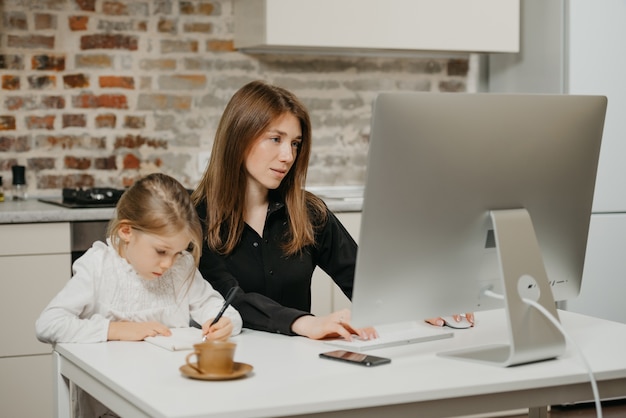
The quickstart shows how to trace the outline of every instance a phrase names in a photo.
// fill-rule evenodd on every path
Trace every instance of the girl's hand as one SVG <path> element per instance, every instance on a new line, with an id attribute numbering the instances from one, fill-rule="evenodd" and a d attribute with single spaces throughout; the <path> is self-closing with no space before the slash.
<path id="1" fill-rule="evenodd" d="M 110 341 L 116 340 L 123 341 L 139 341 L 143 340 L 147 337 L 159 335 L 170 336 L 171 332 L 168 327 L 156 321 L 144 322 L 116 321 L 118 322 L 111 321 L 109 325 L 107 339 Z"/>
<path id="2" fill-rule="evenodd" d="M 300 335 L 313 339 L 321 339 L 331 337 L 342 337 L 348 341 L 351 341 L 353 335 L 357 335 L 362 339 L 371 339 L 379 337 L 373 327 L 361 328 L 359 329 L 351 327 L 350 322 L 351 317 L 348 308 L 325 316 L 319 317 L 309 315 L 298 318 L 292 325 L 292 331 Z"/>
<path id="3" fill-rule="evenodd" d="M 202 326 L 202 332 L 207 340 L 220 340 L 224 341 L 228 339 L 231 335 L 233 330 L 233 325 L 231 319 L 223 315 L 215 325 L 211 325 L 213 319 L 206 321 Z"/>

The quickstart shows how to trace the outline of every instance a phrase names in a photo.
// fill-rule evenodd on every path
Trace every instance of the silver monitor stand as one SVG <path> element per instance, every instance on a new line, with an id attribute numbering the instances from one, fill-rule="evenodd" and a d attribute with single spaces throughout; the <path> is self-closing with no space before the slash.
<path id="1" fill-rule="evenodd" d="M 509 333 L 510 344 L 494 345 L 437 353 L 442 356 L 493 364 L 506 367 L 555 358 L 564 353 L 566 346 L 564 337 L 542 313 L 522 300 L 522 298 L 533 298 L 558 320 L 558 314 L 531 219 L 527 209 L 512 209 L 490 211 L 502 275 L 502 282 Z"/>

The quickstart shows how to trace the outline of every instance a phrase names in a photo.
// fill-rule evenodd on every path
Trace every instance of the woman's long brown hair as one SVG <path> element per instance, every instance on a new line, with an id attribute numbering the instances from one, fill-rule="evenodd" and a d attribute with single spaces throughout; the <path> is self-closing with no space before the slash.
<path id="1" fill-rule="evenodd" d="M 244 226 L 245 193 L 247 181 L 245 161 L 255 139 L 265 132 L 270 124 L 285 113 L 291 113 L 300 121 L 302 135 L 302 141 L 293 165 L 287 175 L 276 190 L 284 200 L 289 213 L 289 233 L 283 249 L 287 255 L 297 254 L 305 246 L 313 244 L 315 239 L 315 228 L 310 213 L 318 220 L 325 220 L 326 213 L 324 204 L 322 200 L 304 190 L 311 147 L 311 125 L 308 113 L 304 105 L 288 90 L 258 80 L 247 84 L 235 93 L 227 105 L 218 126 L 208 166 L 192 196 L 194 204 L 207 204 L 206 234 L 209 248 L 222 254 L 230 254 L 240 240 Z"/>

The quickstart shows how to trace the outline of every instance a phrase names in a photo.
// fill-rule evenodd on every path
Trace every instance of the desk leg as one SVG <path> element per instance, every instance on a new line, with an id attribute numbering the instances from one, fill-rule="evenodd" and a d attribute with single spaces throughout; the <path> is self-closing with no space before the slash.
<path id="1" fill-rule="evenodd" d="M 539 407 L 529 408 L 528 415 L 529 418 L 548 418 L 547 407 L 545 406 L 542 407 Z"/>
<path id="2" fill-rule="evenodd" d="M 52 353 L 54 367 L 54 378 L 55 406 L 56 418 L 69 418 L 71 415 L 71 406 L 70 393 L 69 380 L 61 374 L 61 364 L 62 360 L 60 355 L 54 350 Z"/>

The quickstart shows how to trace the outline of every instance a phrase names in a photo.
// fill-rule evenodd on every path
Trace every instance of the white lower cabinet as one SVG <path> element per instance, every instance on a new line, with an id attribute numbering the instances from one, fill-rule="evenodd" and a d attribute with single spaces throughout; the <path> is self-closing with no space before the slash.
<path id="1" fill-rule="evenodd" d="M 71 276 L 70 223 L 9 224 L 0 225 L 0 329 L 5 330 L 0 345 L 0 379 L 3 388 L 0 392 L 0 405 L 2 405 L 2 416 L 10 417 L 39 418 L 52 417 L 54 412 L 53 395 L 52 346 L 38 342 L 35 336 L 34 323 L 45 306 L 64 285 Z"/>
<path id="2" fill-rule="evenodd" d="M 0 358 L 0 378 L 3 382 L 0 394 L 1 415 L 5 417 L 20 418 L 45 418 L 54 416 L 54 388 L 53 383 L 54 375 L 52 357 L 50 353 L 41 355 L 9 357 Z"/>
<path id="3" fill-rule="evenodd" d="M 351 307 L 351 302 L 343 293 L 327 274 L 317 267 L 312 278 L 312 305 L 311 310 L 313 314 L 320 316 L 325 315 L 338 310 Z M 361 216 L 361 212 L 340 212 L 335 214 L 340 221 L 358 243 Z"/>

